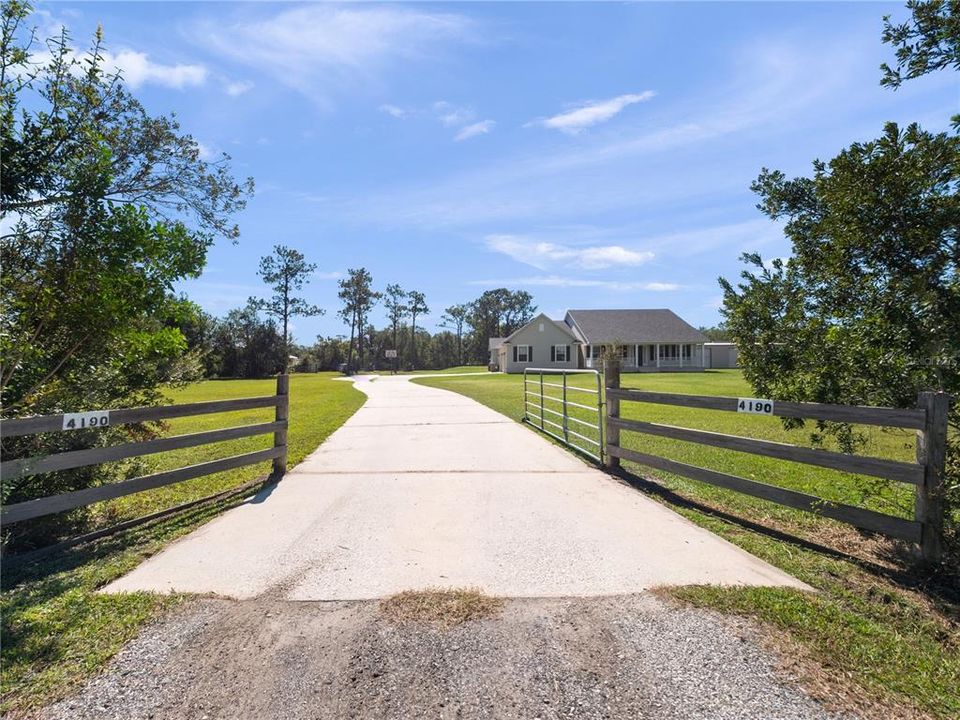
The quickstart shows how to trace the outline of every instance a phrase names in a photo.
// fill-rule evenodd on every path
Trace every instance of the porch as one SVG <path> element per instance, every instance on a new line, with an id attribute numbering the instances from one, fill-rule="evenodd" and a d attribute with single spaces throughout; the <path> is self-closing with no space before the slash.
<path id="1" fill-rule="evenodd" d="M 704 370 L 704 343 L 645 343 L 619 345 L 621 356 L 621 371 L 626 372 L 689 371 Z M 606 345 L 584 345 L 583 350 L 583 367 L 593 369 L 602 369 L 602 358 Z"/>

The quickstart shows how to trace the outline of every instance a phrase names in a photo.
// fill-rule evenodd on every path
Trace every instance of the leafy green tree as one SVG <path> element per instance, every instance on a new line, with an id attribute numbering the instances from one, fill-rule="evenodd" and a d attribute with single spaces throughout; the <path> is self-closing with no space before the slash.
<path id="1" fill-rule="evenodd" d="M 334 370 L 347 360 L 348 344 L 344 335 L 326 337 L 318 336 L 317 341 L 309 351 L 310 358 L 315 366 L 309 371 L 320 370 Z"/>
<path id="2" fill-rule="evenodd" d="M 456 304 L 446 308 L 441 320 L 441 326 L 453 329 L 456 337 L 457 360 L 456 365 L 463 365 L 463 331 L 466 324 L 469 311 L 468 305 L 464 304 Z"/>
<path id="3" fill-rule="evenodd" d="M 23 27 L 31 9 L 23 3 L 5 2 L 0 10 L 0 96 L 2 100 L 0 212 L 11 228 L 0 238 L 3 268 L 0 390 L 5 414 L 40 412 L 53 407 L 93 406 L 116 401 L 162 383 L 186 347 L 182 334 L 165 320 L 177 312 L 170 288 L 180 279 L 197 276 L 205 263 L 206 251 L 216 236 L 237 237 L 231 215 L 242 207 L 250 185 L 239 185 L 230 177 L 228 157 L 212 164 L 200 160 L 198 144 L 171 119 L 150 117 L 124 87 L 121 78 L 103 72 L 100 35 L 85 58 L 76 57 L 65 34 L 49 40 L 50 60 L 36 58 L 32 32 Z"/>
<path id="4" fill-rule="evenodd" d="M 380 293 L 375 292 L 372 287 L 372 276 L 368 270 L 364 268 L 348 269 L 348 277 L 340 280 L 338 296 L 343 304 L 338 314 L 351 328 L 347 363 L 350 370 L 354 368 L 353 362 L 355 342 L 357 348 L 357 367 L 362 367 L 363 361 L 364 335 L 368 324 L 367 320 L 371 311 L 380 297 Z"/>
<path id="5" fill-rule="evenodd" d="M 411 368 L 416 369 L 418 365 L 417 348 L 417 317 L 424 315 L 430 312 L 429 308 L 426 303 L 425 294 L 419 291 L 410 291 L 407 296 L 409 300 L 408 310 L 411 320 Z"/>
<path id="6" fill-rule="evenodd" d="M 472 358 L 477 361 L 485 361 L 487 354 L 487 338 L 507 336 L 531 320 L 536 312 L 532 296 L 527 291 L 510 291 L 504 287 L 483 292 L 481 296 L 469 304 L 467 322 L 473 329 Z"/>
<path id="7" fill-rule="evenodd" d="M 955 71 L 960 69 L 960 0 L 908 0 L 906 7 L 911 13 L 910 19 L 902 23 L 894 23 L 889 15 L 883 17 L 883 42 L 896 48 L 896 68 L 891 68 L 886 62 L 880 66 L 883 73 L 881 84 L 895 89 L 900 87 L 905 80 L 917 78 L 930 72 L 952 67 Z"/>
<path id="8" fill-rule="evenodd" d="M 274 291 L 274 295 L 269 299 L 257 301 L 259 306 L 269 315 L 275 318 L 282 324 L 282 346 L 285 359 L 290 356 L 289 318 L 299 316 L 304 317 L 321 315 L 325 311 L 317 306 L 308 303 L 303 298 L 295 296 L 309 280 L 309 276 L 316 270 L 316 264 L 306 262 L 304 255 L 296 249 L 281 245 L 275 245 L 273 255 L 261 258 L 258 274 Z"/>
<path id="9" fill-rule="evenodd" d="M 393 343 L 391 349 L 398 350 L 398 357 L 394 363 L 395 370 L 399 359 L 399 332 L 400 326 L 403 320 L 409 313 L 409 308 L 406 302 L 407 294 L 399 284 L 388 284 L 384 296 L 384 305 L 387 311 L 388 318 L 391 324 L 392 332 L 392 339 Z"/>
<path id="10" fill-rule="evenodd" d="M 945 69 L 960 70 L 960 0 L 909 0 L 907 7 L 912 13 L 908 22 L 894 23 L 889 15 L 884 17 L 883 41 L 896 48 L 896 68 L 891 68 L 886 62 L 881 65 L 882 74 L 881 84 L 897 90 L 905 80 L 918 78 L 928 73 Z M 955 130 L 960 129 L 960 114 L 954 114 L 951 120 Z"/>
<path id="11" fill-rule="evenodd" d="M 261 304 L 251 298 L 245 306 L 230 311 L 223 319 L 216 321 L 213 332 L 212 354 L 218 361 L 214 375 L 223 378 L 263 378 L 282 372 L 286 364 L 287 356 L 281 336 L 273 320 L 261 318 Z"/>
<path id="12" fill-rule="evenodd" d="M 960 140 L 955 135 L 927 133 L 914 124 L 903 130 L 890 123 L 878 140 L 853 144 L 828 163 L 815 161 L 813 176 L 789 179 L 778 171 L 764 170 L 752 187 L 760 198 L 759 208 L 773 220 L 786 219 L 784 231 L 792 246 L 792 257 L 765 265 L 756 253 L 742 256 L 748 265 L 737 288 L 722 278 L 725 323 L 737 342 L 745 375 L 760 395 L 788 400 L 909 407 L 915 405 L 918 391 L 932 389 L 960 395 L 960 196 Z M 960 413 L 955 402 L 950 414 L 951 442 L 948 491 L 953 508 L 960 500 L 956 439 L 960 430 Z M 836 435 L 846 449 L 853 449 L 857 439 L 849 427 L 821 423 L 818 430 Z"/>
<path id="13" fill-rule="evenodd" d="M 728 329 L 721 324 L 720 326 L 714 326 L 712 327 L 702 326 L 697 329 L 711 342 L 729 342 L 731 339 L 731 335 Z"/>
<path id="14" fill-rule="evenodd" d="M 156 403 L 162 399 L 161 386 L 191 379 L 199 368 L 183 333 L 197 309 L 171 292 L 176 281 L 197 276 L 204 266 L 207 250 L 217 237 L 237 238 L 238 230 L 231 217 L 242 208 L 253 183 L 233 180 L 226 155 L 214 162 L 201 161 L 198 144 L 171 118 L 150 116 L 125 87 L 121 77 L 104 72 L 100 31 L 88 53 L 77 56 L 65 32 L 37 47 L 27 4 L 7 1 L 0 7 L 0 212 L 5 225 L 0 244 L 3 281 L 0 285 L 0 399 L 5 417 Z M 92 434 L 82 433 L 2 439 L 5 457 L 40 454 L 149 436 L 152 427 L 120 426 Z M 94 467 L 2 483 L 5 503 L 89 486 L 126 470 Z M 46 535 L 16 528 L 18 542 L 29 544 Z M 57 534 L 69 524 L 55 517 L 47 530 Z M 69 516 L 81 523 L 86 511 L 77 510 Z"/>

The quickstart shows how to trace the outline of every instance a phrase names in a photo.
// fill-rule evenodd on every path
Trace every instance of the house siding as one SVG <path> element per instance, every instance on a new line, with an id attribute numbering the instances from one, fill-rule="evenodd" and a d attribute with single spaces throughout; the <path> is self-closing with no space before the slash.
<path id="1" fill-rule="evenodd" d="M 500 354 L 500 370 L 509 373 L 521 373 L 527 367 L 566 369 L 577 369 L 579 352 L 576 341 L 546 316 L 542 315 L 517 332 L 502 346 Z M 532 360 L 527 362 L 514 361 L 514 347 L 529 345 L 533 351 Z M 569 347 L 568 361 L 551 361 L 551 346 L 564 345 Z"/>

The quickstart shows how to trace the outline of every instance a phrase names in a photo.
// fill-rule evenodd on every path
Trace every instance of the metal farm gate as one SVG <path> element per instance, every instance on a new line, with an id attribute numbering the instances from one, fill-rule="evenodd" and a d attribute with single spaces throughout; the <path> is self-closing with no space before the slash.
<path id="1" fill-rule="evenodd" d="M 524 373 L 524 411 L 523 420 L 579 452 L 602 463 L 603 447 L 603 416 L 602 405 L 603 391 L 600 372 L 593 370 L 582 370 L 539 368 L 525 368 Z"/>

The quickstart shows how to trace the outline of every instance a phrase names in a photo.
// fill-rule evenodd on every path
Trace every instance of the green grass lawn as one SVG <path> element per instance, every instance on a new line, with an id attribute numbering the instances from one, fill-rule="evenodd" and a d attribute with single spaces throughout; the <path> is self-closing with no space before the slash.
<path id="1" fill-rule="evenodd" d="M 462 365 L 445 368 L 440 370 L 423 370 L 401 371 L 396 374 L 405 375 L 449 374 L 470 373 L 490 373 L 486 365 Z M 390 369 L 373 371 L 372 374 L 381 374 L 386 375 L 391 373 Z"/>
<path id="2" fill-rule="evenodd" d="M 155 524 L 131 530 L 95 544 L 46 560 L 4 570 L 0 612 L 2 616 L 2 658 L 0 712 L 25 711 L 63 695 L 70 687 L 96 671 L 134 635 L 143 624 L 179 598 L 143 593 L 100 595 L 95 590 L 122 575 L 181 535 L 194 529 L 240 501 L 231 500 L 214 507 L 202 507 Z M 290 467 L 304 458 L 363 404 L 365 397 L 348 382 L 336 381 L 334 373 L 291 376 L 288 442 Z M 136 517 L 237 486 L 268 472 L 270 463 L 264 463 L 122 498 L 96 507 L 96 522 L 103 524 Z M 272 446 L 272 436 L 262 436 L 151 456 L 149 465 L 157 471 Z M 273 394 L 275 380 L 206 381 L 171 393 L 173 404 Z M 173 419 L 166 434 L 179 434 L 272 420 L 273 408 Z"/>
<path id="3" fill-rule="evenodd" d="M 654 480 L 662 490 L 652 494 L 685 516 L 816 588 L 816 594 L 781 589 L 696 587 L 674 588 L 668 593 L 687 602 L 757 618 L 775 628 L 791 659 L 813 659 L 801 671 L 815 694 L 870 708 L 869 713 L 880 717 L 927 716 L 946 718 L 960 717 L 960 607 L 956 580 L 934 581 L 913 575 L 893 544 L 860 536 L 855 530 L 834 521 L 683 478 L 624 463 L 627 470 Z M 671 440 L 623 432 L 623 446 L 904 517 L 912 517 L 913 491 L 909 486 L 884 484 L 845 473 Z M 623 402 L 620 409 L 623 417 L 810 446 L 811 428 L 787 431 L 777 418 L 669 406 Z M 623 387 L 687 394 L 741 397 L 754 395 L 738 370 L 699 373 L 623 374 Z M 414 382 L 462 393 L 518 421 L 523 416 L 522 375 L 497 375 L 477 377 L 423 378 Z M 863 427 L 866 443 L 861 453 L 901 460 L 914 458 L 913 432 Z M 849 555 L 816 548 L 813 544 L 839 549 Z M 778 534 L 786 533 L 807 543 L 793 541 Z M 590 384 L 591 377 L 571 381 Z"/>

